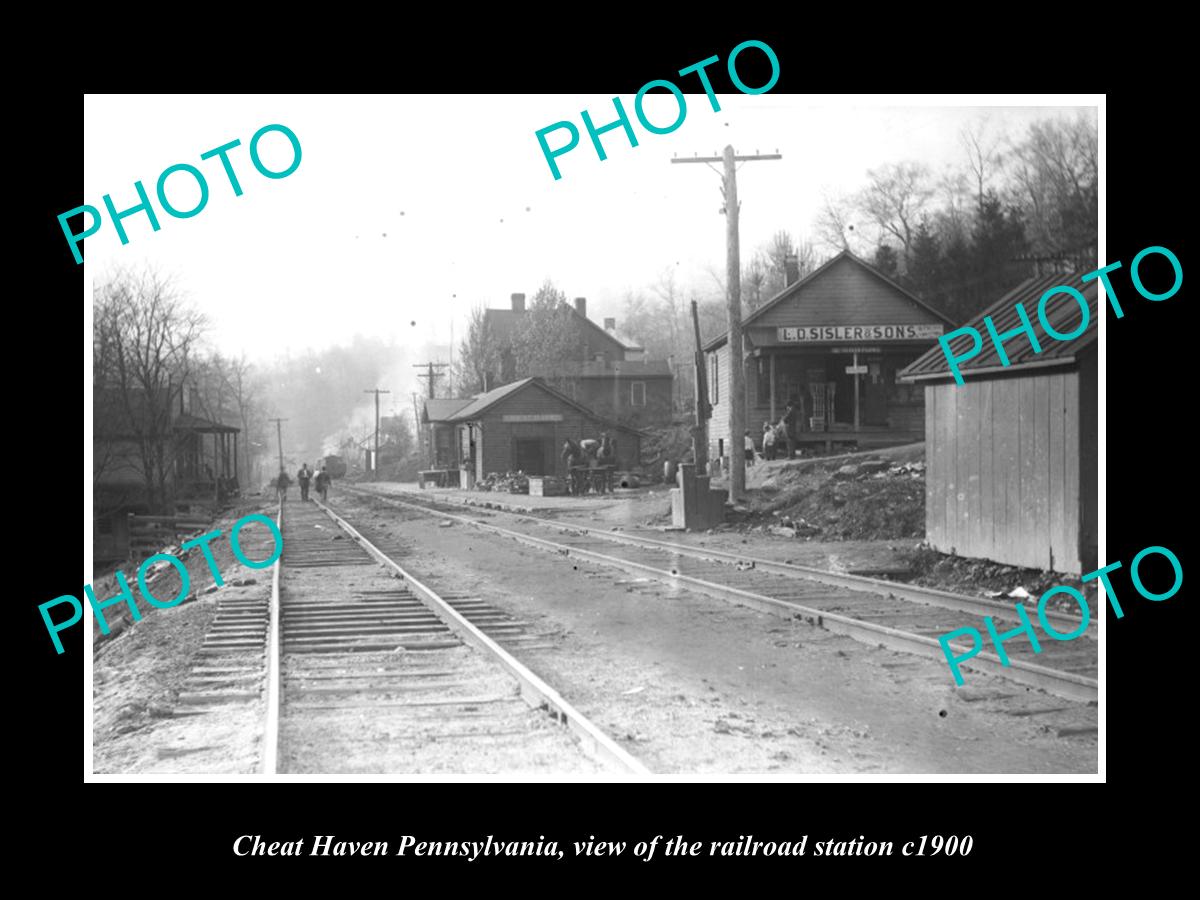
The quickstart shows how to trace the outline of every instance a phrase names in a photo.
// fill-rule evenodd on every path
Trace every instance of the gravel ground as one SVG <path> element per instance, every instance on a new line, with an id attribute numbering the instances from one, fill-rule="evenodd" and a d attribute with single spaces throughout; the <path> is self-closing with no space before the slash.
<path id="1" fill-rule="evenodd" d="M 1096 706 L 1068 701 L 991 676 L 972 673 L 968 687 L 956 689 L 944 663 L 876 648 L 825 631 L 533 549 L 462 526 L 446 527 L 436 519 L 342 496 L 337 505 L 370 532 L 408 547 L 403 560 L 437 588 L 472 591 L 513 615 L 561 631 L 556 648 L 519 654 L 521 659 L 653 770 L 662 773 L 1016 773 L 1095 772 L 1097 768 Z"/>
<path id="2" fill-rule="evenodd" d="M 127 618 L 108 617 L 114 632 L 110 638 L 101 640 L 97 627 L 93 658 L 93 771 L 98 774 L 129 773 L 250 773 L 256 770 L 259 757 L 258 737 L 265 712 L 260 701 L 224 705 L 218 715 L 193 715 L 177 706 L 179 691 L 197 657 L 205 632 L 216 614 L 218 599 L 269 597 L 270 577 L 236 562 L 225 536 L 210 543 L 226 584 L 214 590 L 211 572 L 198 548 L 184 556 L 193 588 L 189 599 L 178 606 L 161 610 L 141 601 L 134 581 L 133 589 L 144 618 L 129 625 Z M 156 596 L 175 596 L 180 583 L 174 569 L 168 566 L 163 577 L 150 584 Z M 213 524 L 227 535 L 233 522 L 250 511 L 271 512 L 261 504 L 246 504 Z M 116 595 L 118 586 L 110 573 L 93 582 L 98 599 Z M 250 540 L 252 530 L 245 531 L 244 549 L 253 559 L 265 556 Z M 136 568 L 127 566 L 122 569 L 130 579 Z"/>

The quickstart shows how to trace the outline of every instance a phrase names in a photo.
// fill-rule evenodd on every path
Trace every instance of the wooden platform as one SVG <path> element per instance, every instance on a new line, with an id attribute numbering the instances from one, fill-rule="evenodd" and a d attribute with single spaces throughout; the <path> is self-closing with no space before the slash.
<path id="1" fill-rule="evenodd" d="M 834 430 L 823 432 L 802 431 L 793 440 L 797 447 L 823 446 L 827 452 L 831 451 L 834 444 L 843 443 L 852 444 L 859 448 L 892 446 L 923 441 L 924 437 L 923 431 L 918 431 L 877 428 L 878 429 Z M 777 458 L 780 453 L 786 456 L 786 443 L 776 443 Z"/>

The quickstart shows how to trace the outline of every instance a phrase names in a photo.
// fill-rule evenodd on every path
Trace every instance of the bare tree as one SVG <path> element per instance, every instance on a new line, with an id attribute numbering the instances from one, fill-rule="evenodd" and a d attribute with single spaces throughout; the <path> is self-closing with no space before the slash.
<path id="1" fill-rule="evenodd" d="M 769 283 L 770 273 L 769 262 L 764 253 L 760 250 L 752 257 L 750 261 L 743 269 L 741 278 L 743 306 L 750 311 L 758 309 L 764 301 L 764 294 L 770 295 Z"/>
<path id="2" fill-rule="evenodd" d="M 453 379 L 460 389 L 470 394 L 481 393 L 498 385 L 501 365 L 499 349 L 488 322 L 484 305 L 477 305 L 470 313 L 467 336 L 460 345 L 458 356 L 454 363 Z"/>
<path id="3" fill-rule="evenodd" d="M 936 193 L 941 202 L 940 208 L 933 217 L 943 241 L 949 244 L 958 239 L 969 241 L 972 223 L 981 213 L 982 205 L 976 205 L 973 211 L 971 207 L 975 200 L 968 176 L 964 171 L 948 166 L 936 183 Z M 923 215 L 914 230 L 914 247 L 909 247 L 905 260 L 905 270 L 909 269 L 921 221 L 926 221 Z"/>
<path id="4" fill-rule="evenodd" d="M 261 418 L 257 400 L 257 388 L 252 375 L 252 366 L 244 356 L 237 359 L 224 357 L 219 352 L 197 358 L 191 365 L 191 380 L 196 389 L 196 397 L 200 411 L 209 420 L 222 424 L 237 423 L 241 429 L 240 454 L 242 461 L 239 465 L 242 480 L 248 479 L 252 471 L 251 454 L 252 428 Z"/>
<path id="5" fill-rule="evenodd" d="M 108 421 L 97 420 L 95 439 L 98 451 L 105 441 L 112 445 L 100 451 L 106 453 L 114 446 L 133 446 L 132 462 L 143 479 L 149 508 L 167 512 L 170 504 L 170 485 L 176 449 L 172 415 L 189 370 L 189 361 L 206 325 L 202 315 L 187 305 L 171 281 L 150 270 L 138 273 L 121 269 L 94 289 L 94 344 L 103 348 L 96 358 L 100 365 L 93 378 L 106 396 L 104 407 Z"/>
<path id="6" fill-rule="evenodd" d="M 797 259 L 799 277 L 803 278 L 819 267 L 821 261 L 814 245 L 809 241 L 802 240 L 797 243 L 795 254 Z"/>
<path id="7" fill-rule="evenodd" d="M 851 249 L 850 239 L 854 229 L 854 205 L 852 199 L 825 193 L 823 197 L 823 204 L 814 224 L 817 240 L 835 252 Z"/>
<path id="8" fill-rule="evenodd" d="M 882 231 L 895 237 L 902 245 L 905 262 L 909 259 L 917 225 L 934 192 L 930 182 L 929 169 L 924 165 L 912 161 L 886 165 L 868 172 L 869 183 L 861 195 L 860 200 L 863 211 Z"/>
<path id="9" fill-rule="evenodd" d="M 227 369 L 227 382 L 231 391 L 242 431 L 242 439 L 241 444 L 244 463 L 242 478 L 249 482 L 252 470 L 251 460 L 252 426 L 265 418 L 260 408 L 257 388 L 253 376 L 253 368 L 244 355 L 240 358 L 229 361 Z"/>
<path id="10" fill-rule="evenodd" d="M 667 267 L 660 274 L 658 281 L 650 288 L 659 300 L 659 314 L 658 319 L 665 330 L 669 348 L 667 355 L 678 355 L 681 351 L 686 352 L 683 345 L 687 333 L 686 322 L 686 309 L 676 284 L 674 267 Z"/>
<path id="11" fill-rule="evenodd" d="M 1082 111 L 1073 119 L 1043 120 L 1032 124 L 1024 141 L 1013 146 L 1010 157 L 1013 161 L 1010 200 L 1020 208 L 1036 250 L 1043 252 L 1063 252 L 1087 249 L 1094 253 L 1098 219 L 1098 167 L 1096 123 L 1091 114 Z"/>
<path id="12" fill-rule="evenodd" d="M 960 130 L 959 137 L 966 154 L 968 167 L 975 188 L 976 212 L 982 210 L 990 179 L 998 173 L 1003 162 L 1003 155 L 1000 149 L 1000 139 L 991 132 L 989 117 L 985 114 Z"/>

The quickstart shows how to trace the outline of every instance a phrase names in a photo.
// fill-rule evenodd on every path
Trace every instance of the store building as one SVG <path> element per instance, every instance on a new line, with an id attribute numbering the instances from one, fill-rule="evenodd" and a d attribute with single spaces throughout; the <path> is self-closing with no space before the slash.
<path id="1" fill-rule="evenodd" d="M 765 422 L 779 422 L 790 400 L 800 409 L 797 444 L 831 449 L 834 444 L 874 446 L 921 441 L 925 429 L 922 390 L 899 379 L 898 372 L 936 344 L 938 337 L 955 326 L 948 318 L 848 251 L 843 251 L 802 279 L 796 281 L 743 320 L 743 360 L 746 390 L 746 426 L 758 442 Z M 730 351 L 726 334 L 706 344 L 705 350 L 712 417 L 709 424 L 710 458 L 728 456 Z"/>

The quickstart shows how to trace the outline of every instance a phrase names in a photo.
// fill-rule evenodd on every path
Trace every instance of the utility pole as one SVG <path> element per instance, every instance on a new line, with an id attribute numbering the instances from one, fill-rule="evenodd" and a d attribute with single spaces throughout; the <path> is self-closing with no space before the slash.
<path id="1" fill-rule="evenodd" d="M 435 399 L 435 385 L 436 379 L 442 377 L 441 369 L 447 368 L 447 363 L 439 363 L 429 362 L 424 364 L 417 364 L 412 367 L 420 369 L 423 368 L 428 369 L 426 373 L 417 375 L 419 379 L 428 379 L 428 398 Z M 435 372 L 435 368 L 440 371 Z"/>
<path id="2" fill-rule="evenodd" d="M 731 145 L 727 145 L 721 157 L 672 158 L 671 163 L 706 163 L 723 163 L 722 188 L 725 204 L 722 210 L 727 219 L 727 292 L 729 331 L 728 336 L 730 381 L 729 402 L 729 437 L 727 448 L 730 460 L 730 500 L 741 499 L 745 493 L 745 461 L 744 457 L 745 407 L 746 402 L 743 341 L 741 316 L 739 234 L 738 226 L 739 206 L 736 181 L 736 166 L 737 162 L 782 159 L 779 153 L 736 156 Z"/>
<path id="3" fill-rule="evenodd" d="M 691 307 L 695 338 L 695 410 L 696 422 L 692 429 L 694 461 L 697 475 L 706 475 L 708 463 L 707 420 L 711 417 L 711 408 L 707 400 L 708 394 L 707 379 L 698 316 L 697 301 L 691 300 Z"/>
<path id="4" fill-rule="evenodd" d="M 281 424 L 289 419 L 284 418 L 272 418 L 267 421 L 272 421 L 276 423 L 277 427 L 278 455 L 280 471 L 284 471 L 284 464 L 282 450 Z"/>
<path id="5" fill-rule="evenodd" d="M 418 454 L 421 458 L 426 460 L 427 464 L 432 468 L 429 458 L 425 451 L 425 442 L 424 431 L 421 427 L 420 420 L 418 397 L 417 392 L 412 392 L 411 396 L 413 409 L 414 423 L 414 429 L 418 443 Z"/>
<path id="6" fill-rule="evenodd" d="M 379 461 L 378 457 L 379 447 L 379 398 L 380 394 L 390 394 L 389 390 L 376 389 L 366 389 L 363 393 L 374 393 L 375 397 L 375 439 L 374 444 L 375 448 L 372 468 L 373 476 L 373 480 L 377 481 L 378 477 Z"/>

